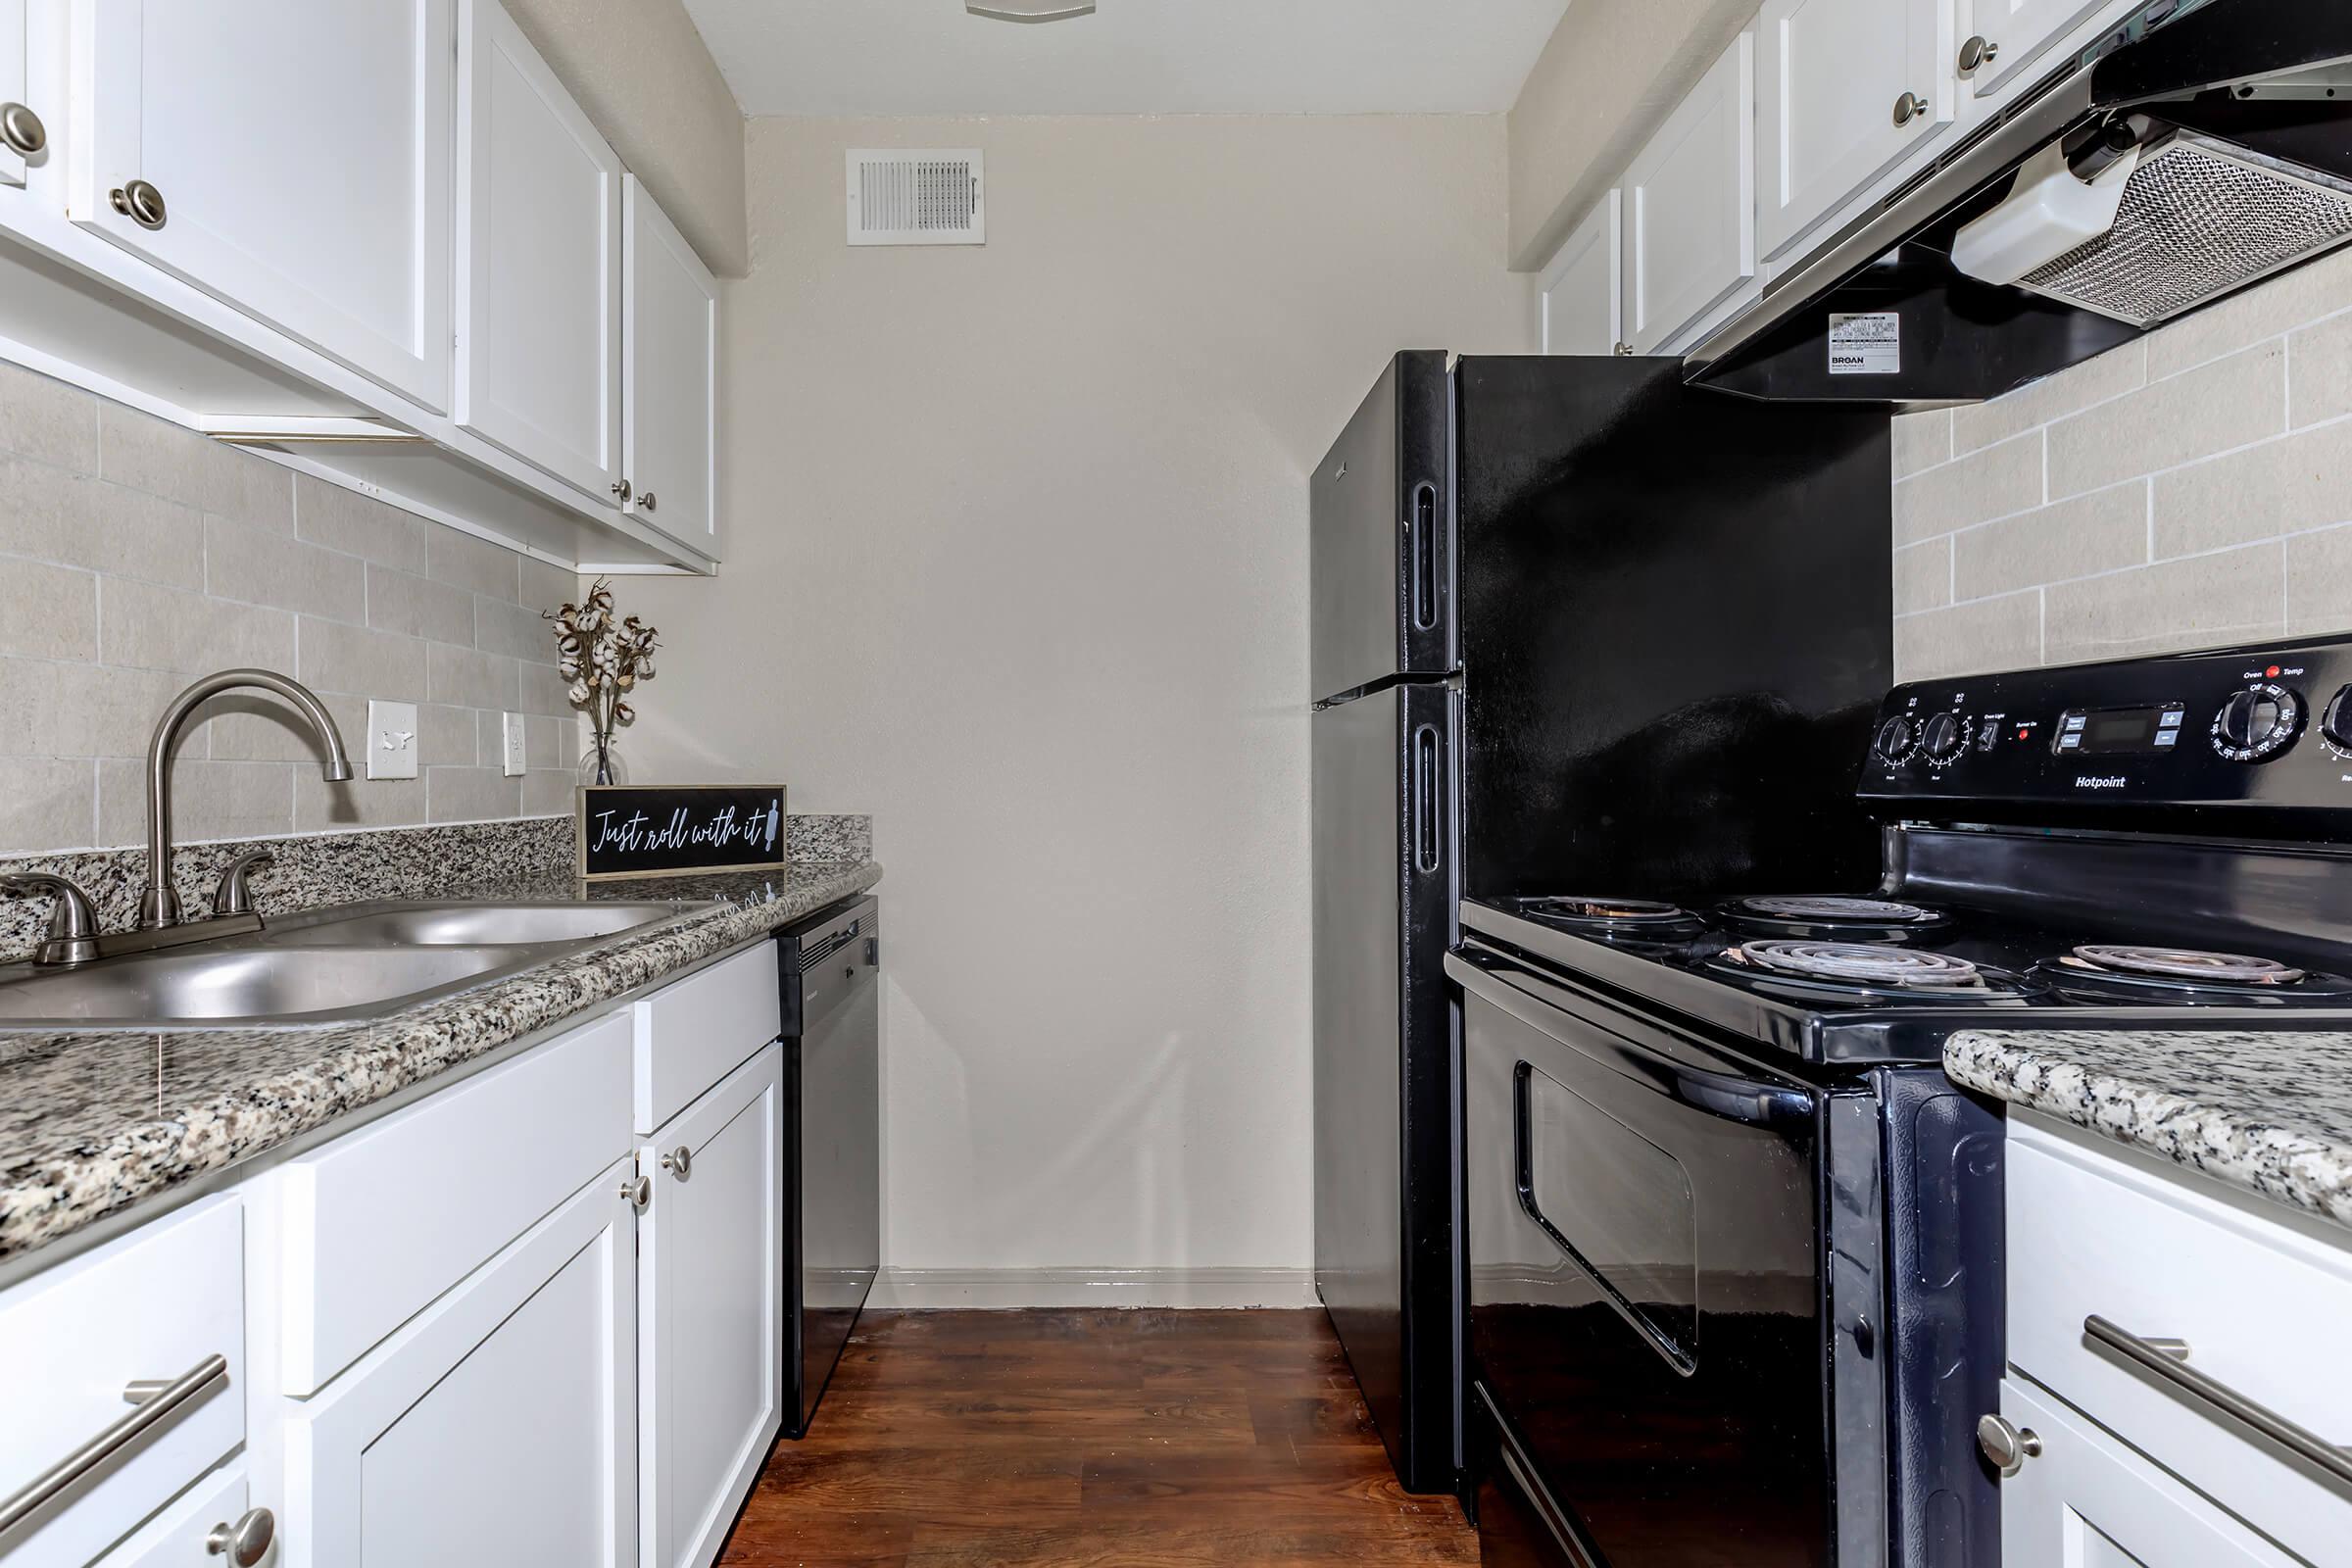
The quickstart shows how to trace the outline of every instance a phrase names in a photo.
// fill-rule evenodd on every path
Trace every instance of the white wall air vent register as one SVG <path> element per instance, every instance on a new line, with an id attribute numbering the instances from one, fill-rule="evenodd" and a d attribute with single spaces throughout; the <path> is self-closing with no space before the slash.
<path id="1" fill-rule="evenodd" d="M 985 210 L 982 153 L 978 150 L 852 149 L 847 153 L 847 239 L 852 246 L 975 244 L 985 243 Z"/>

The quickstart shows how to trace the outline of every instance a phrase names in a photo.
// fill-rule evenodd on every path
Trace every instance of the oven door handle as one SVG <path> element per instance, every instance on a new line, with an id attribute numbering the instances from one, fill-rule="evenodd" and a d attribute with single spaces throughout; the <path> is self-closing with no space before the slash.
<path id="1" fill-rule="evenodd" d="M 1812 1125 L 1816 1114 L 1816 1095 L 1804 1086 L 1752 1069 L 1678 1036 L 1676 1052 L 1706 1058 L 1703 1066 L 1662 1052 L 1645 1050 L 1599 1025 L 1577 1028 L 1575 1039 L 1587 1041 L 1596 1028 L 1615 1042 L 1609 1065 L 1642 1078 L 1655 1090 L 1708 1114 L 1746 1125 L 1775 1129 Z M 1446 969 L 1465 990 L 1500 1007 L 1541 1032 L 1590 1055 L 1590 1045 L 1572 1043 L 1561 1025 L 1571 1016 L 1543 993 L 1569 994 L 1556 978 L 1494 950 L 1472 945 L 1446 954 Z"/>

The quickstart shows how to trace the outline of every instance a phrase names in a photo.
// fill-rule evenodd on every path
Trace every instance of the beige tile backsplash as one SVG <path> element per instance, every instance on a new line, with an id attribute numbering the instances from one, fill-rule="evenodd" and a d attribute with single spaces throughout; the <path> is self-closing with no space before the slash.
<path id="1" fill-rule="evenodd" d="M 539 612 L 576 594 L 573 574 L 292 471 L 9 364 L 0 364 L 0 854 L 131 845 L 142 837 L 144 751 L 157 713 L 196 674 L 250 663 L 293 673 L 319 692 L 357 759 L 368 696 L 418 702 L 421 776 L 414 781 L 324 782 L 313 741 L 272 698 L 235 694 L 214 701 L 184 732 L 174 768 L 175 832 L 187 841 L 568 811 L 578 738 Z M 519 779 L 500 774 L 500 713 L 524 712 L 528 771 Z"/>
<path id="2" fill-rule="evenodd" d="M 1897 419 L 1894 448 L 1894 625 L 1897 673 L 1903 680 L 2352 629 L 2352 253 L 2340 253 L 1995 402 Z"/>

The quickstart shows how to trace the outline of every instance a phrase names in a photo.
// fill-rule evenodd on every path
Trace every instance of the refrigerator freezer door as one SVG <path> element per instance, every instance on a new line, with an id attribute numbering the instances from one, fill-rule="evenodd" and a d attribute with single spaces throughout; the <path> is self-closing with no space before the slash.
<path id="1" fill-rule="evenodd" d="M 1442 965 L 1452 922 L 1450 799 L 1453 698 L 1443 686 L 1405 684 L 1324 709 L 1313 717 L 1313 841 L 1315 1256 L 1318 1287 L 1401 1482 L 1414 1492 L 1451 1491 L 1457 1471 L 1459 1314 L 1452 1008 Z"/>
<path id="2" fill-rule="evenodd" d="M 1463 892 L 1474 899 L 1544 893 L 1659 898 L 1873 883 L 1879 871 L 1876 834 L 1852 797 L 1879 700 L 1891 681 L 1890 435 L 1885 412 L 1756 403 L 1684 385 L 1678 361 L 1468 357 L 1456 365 L 1458 591 L 1466 714 Z"/>
<path id="3" fill-rule="evenodd" d="M 1441 674 L 1451 670 L 1451 504 L 1448 452 L 1451 392 L 1445 352 L 1413 351 L 1396 355 L 1313 476 L 1310 494 L 1311 603 L 1310 698 L 1325 701 L 1402 673 Z"/>

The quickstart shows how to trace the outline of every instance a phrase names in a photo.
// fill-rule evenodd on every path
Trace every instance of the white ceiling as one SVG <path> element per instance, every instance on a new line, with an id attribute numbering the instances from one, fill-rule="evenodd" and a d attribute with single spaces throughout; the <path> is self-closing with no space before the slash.
<path id="1" fill-rule="evenodd" d="M 1569 0 L 1102 0 L 1096 15 L 1049 24 L 1014 24 L 968 16 L 961 0 L 685 0 L 744 112 L 751 115 L 1483 113 L 1507 111 Z"/>

